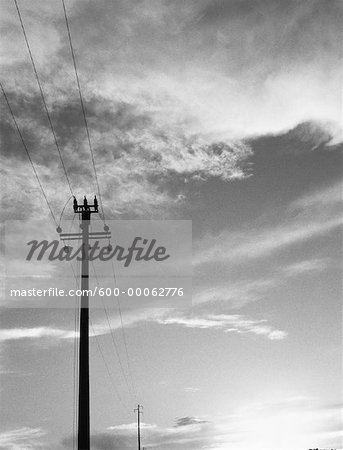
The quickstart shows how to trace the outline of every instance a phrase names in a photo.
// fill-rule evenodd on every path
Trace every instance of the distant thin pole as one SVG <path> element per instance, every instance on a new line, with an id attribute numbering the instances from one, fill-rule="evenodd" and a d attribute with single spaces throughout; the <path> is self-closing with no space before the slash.
<path id="1" fill-rule="evenodd" d="M 140 426 L 140 416 L 142 413 L 141 409 L 143 409 L 143 406 L 138 404 L 137 408 L 133 411 L 136 412 L 137 410 L 137 434 L 138 446 L 138 450 L 141 450 L 141 443 Z"/>

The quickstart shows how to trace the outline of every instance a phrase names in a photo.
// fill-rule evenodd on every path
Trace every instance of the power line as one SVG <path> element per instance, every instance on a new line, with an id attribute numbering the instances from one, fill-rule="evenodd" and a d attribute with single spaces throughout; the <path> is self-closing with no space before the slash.
<path id="1" fill-rule="evenodd" d="M 115 341 L 115 340 L 112 327 L 110 321 L 107 309 L 103 301 L 102 296 L 101 299 L 106 318 L 114 348 L 118 359 L 122 374 L 126 384 L 129 393 L 132 395 L 132 394 L 127 377 L 124 370 L 117 345 Z M 98 285 L 100 284 L 98 278 L 93 261 L 91 261 L 92 266 L 95 277 Z"/>
<path id="2" fill-rule="evenodd" d="M 79 322 L 80 319 L 79 314 L 79 297 L 77 297 L 76 302 L 75 321 L 74 325 L 75 325 L 74 355 L 74 385 L 73 422 L 73 450 L 75 445 L 76 429 L 78 425 L 77 420 L 77 392 L 78 366 L 77 362 L 78 356 L 78 349 L 76 335 Z M 99 352 L 102 358 L 104 363 L 111 383 L 113 387 L 117 397 L 124 409 L 127 409 L 113 381 L 111 373 L 103 352 L 99 341 L 94 329 L 91 319 L 90 320 L 91 326 L 96 342 Z M 73 267 L 70 260 L 72 270 L 76 283 L 76 287 L 78 287 L 79 283 L 77 278 Z"/>
<path id="3" fill-rule="evenodd" d="M 61 224 L 62 219 L 65 209 L 69 202 L 73 197 L 72 195 L 71 197 L 69 197 L 62 210 L 60 215 L 59 224 Z M 73 223 L 75 216 L 74 214 L 72 222 Z M 71 225 L 72 227 L 72 224 Z"/>
<path id="4" fill-rule="evenodd" d="M 16 128 L 19 135 L 22 143 L 25 150 L 33 171 L 42 193 L 48 207 L 51 215 L 54 221 L 56 226 L 57 226 L 57 222 L 45 192 L 34 165 L 27 146 L 25 142 L 22 134 L 9 102 L 7 95 L 1 82 L 0 83 L 1 89 L 7 104 L 9 110 Z"/>
<path id="5" fill-rule="evenodd" d="M 125 410 L 126 408 L 126 407 L 113 381 L 112 376 L 105 358 L 104 354 L 102 350 L 97 336 L 94 329 L 91 319 L 90 318 L 90 323 L 94 336 L 96 340 L 97 346 L 101 355 L 108 373 L 110 381 L 113 387 L 117 397 L 122 405 Z"/>
<path id="6" fill-rule="evenodd" d="M 43 90 L 38 74 L 30 46 L 25 29 L 25 28 L 20 11 L 17 0 L 13 0 L 15 4 L 18 15 L 23 33 L 26 44 L 29 54 L 35 76 L 39 89 L 44 107 L 53 136 L 54 140 L 60 159 L 62 166 L 71 194 L 73 195 L 73 193 L 68 175 L 66 169 L 56 135 L 52 122 L 48 108 L 46 103 L 44 94 Z"/>
<path id="7" fill-rule="evenodd" d="M 129 355 L 127 342 L 126 335 L 124 327 L 122 314 L 119 296 L 117 296 L 117 302 L 120 319 L 122 335 L 126 354 L 128 368 L 130 380 L 135 398 L 136 398 L 137 401 L 137 395 L 134 382 L 133 383 L 133 379 Z M 114 266 L 113 259 L 111 259 L 113 277 L 114 283 L 114 287 L 116 287 L 116 278 Z"/>
<path id="8" fill-rule="evenodd" d="M 78 385 L 78 365 L 77 363 L 79 356 L 77 341 L 77 334 L 79 326 L 80 316 L 79 305 L 80 301 L 79 296 L 76 296 L 75 299 L 74 324 L 74 331 L 73 354 L 73 374 L 74 378 L 73 383 L 73 450 L 75 450 L 76 446 L 76 430 L 78 426 L 78 420 L 77 411 L 78 401 L 77 397 Z M 76 291 L 79 287 L 79 280 L 76 275 L 72 262 L 69 259 L 69 263 L 75 280 L 75 285 Z M 76 263 L 76 268 L 78 268 L 78 264 L 80 267 L 80 263 L 78 260 Z M 70 226 L 70 230 L 71 229 L 75 216 L 74 216 Z M 61 223 L 62 213 L 61 215 L 60 221 Z"/>
<path id="9" fill-rule="evenodd" d="M 73 411 L 74 409 L 73 418 L 73 450 L 76 444 L 75 440 L 76 436 L 76 428 L 78 427 L 77 408 L 77 394 L 78 382 L 77 384 L 78 376 L 78 366 L 77 361 L 79 352 L 78 351 L 77 340 L 76 336 L 80 318 L 79 303 L 80 305 L 79 297 L 77 297 L 76 302 L 75 321 L 74 325 L 75 325 L 74 355 L 74 396 Z M 102 358 L 108 374 L 110 382 L 119 401 L 125 410 L 126 406 L 123 401 L 116 387 L 114 382 L 107 362 L 103 351 L 102 350 L 98 337 L 95 332 L 92 322 L 90 317 L 90 324 L 96 341 L 97 347 Z M 79 281 L 75 273 L 72 263 L 70 262 L 71 267 L 76 283 L 76 287 L 80 286 L 79 285 Z M 81 264 L 79 261 L 78 266 L 79 270 Z"/>
<path id="10" fill-rule="evenodd" d="M 84 102 L 80 82 L 76 62 L 75 54 L 73 46 L 72 41 L 69 23 L 68 17 L 64 0 L 61 0 L 62 2 L 68 37 L 74 69 L 78 90 L 82 112 L 84 120 L 87 137 L 88 142 L 90 151 L 92 164 L 93 166 L 95 179 L 101 207 L 103 219 L 105 222 L 105 218 L 102 199 L 99 184 L 95 163 L 93 147 L 91 142 L 88 124 Z"/>

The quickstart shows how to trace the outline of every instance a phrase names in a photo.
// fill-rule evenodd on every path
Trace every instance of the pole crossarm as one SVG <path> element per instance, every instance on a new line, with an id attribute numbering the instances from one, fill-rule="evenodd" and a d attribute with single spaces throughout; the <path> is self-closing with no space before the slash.
<path id="1" fill-rule="evenodd" d="M 73 240 L 80 240 L 80 238 L 74 237 L 74 238 L 72 237 L 70 238 L 61 238 L 63 241 L 68 240 L 68 241 Z M 111 238 L 110 234 L 109 236 L 99 237 L 95 238 L 98 240 L 99 239 L 109 239 Z M 94 237 L 93 239 L 95 239 Z"/>
<path id="2" fill-rule="evenodd" d="M 90 232 L 89 235 L 89 239 L 110 239 L 111 237 L 111 233 L 109 232 Z M 82 233 L 60 233 L 60 238 L 63 240 L 78 240 L 82 238 Z"/>

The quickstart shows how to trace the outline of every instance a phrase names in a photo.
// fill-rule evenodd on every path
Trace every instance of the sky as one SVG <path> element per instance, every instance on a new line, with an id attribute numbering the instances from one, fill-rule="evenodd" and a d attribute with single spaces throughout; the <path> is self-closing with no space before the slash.
<path id="1" fill-rule="evenodd" d="M 92 309 L 90 347 L 91 385 L 91 441 L 93 450 L 136 448 L 136 403 L 143 404 L 142 427 L 143 448 L 167 450 L 270 450 L 324 448 L 343 449 L 342 405 L 341 214 L 342 186 L 342 2 L 309 0 L 189 0 L 182 2 L 167 0 L 65 0 L 104 210 L 108 220 L 192 220 L 192 302 L 157 309 L 143 303 L 129 307 L 122 301 L 108 310 Z M 46 264 L 34 265 L 31 272 L 18 277 L 21 267 L 5 246 L 15 240 L 13 221 L 32 233 L 53 231 L 55 227 L 3 97 L 1 104 L 1 161 L 2 297 L 0 339 L 0 450 L 74 449 L 75 299 L 69 308 L 52 307 L 45 298 L 39 308 L 16 308 L 5 287 L 16 282 L 22 288 L 72 285 L 74 280 Z M 72 190 L 79 199 L 93 196 L 97 189 L 77 88 L 62 5 L 59 1 L 18 0 L 18 5 Z M 59 218 L 66 203 L 64 219 L 73 219 L 68 186 L 42 102 L 14 1 L 1 0 L 1 80 L 55 217 Z"/>

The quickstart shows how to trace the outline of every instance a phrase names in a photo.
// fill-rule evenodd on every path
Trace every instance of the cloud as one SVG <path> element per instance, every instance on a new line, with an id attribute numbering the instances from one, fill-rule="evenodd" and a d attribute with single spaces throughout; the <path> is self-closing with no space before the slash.
<path id="1" fill-rule="evenodd" d="M 0 449 L 5 450 L 31 450 L 43 449 L 47 447 L 42 443 L 41 438 L 45 436 L 46 432 L 40 428 L 35 428 L 24 427 L 15 429 L 8 431 L 0 432 Z"/>
<path id="2" fill-rule="evenodd" d="M 271 340 L 281 340 L 287 338 L 287 332 L 280 330 L 268 324 L 265 319 L 254 320 L 238 314 L 214 314 L 204 311 L 200 312 L 196 315 L 185 312 L 180 313 L 175 310 L 155 309 L 150 310 L 146 309 L 141 311 L 136 311 L 129 315 L 125 315 L 123 322 L 124 327 L 131 327 L 138 326 L 143 322 L 148 322 L 157 324 L 162 326 L 169 325 L 183 326 L 187 328 L 210 329 L 221 331 L 226 333 L 233 332 L 240 334 L 252 334 L 265 337 Z M 36 327 L 29 327 L 5 328 L 0 331 L 0 342 L 8 342 L 20 340 L 37 340 L 41 339 L 48 340 L 52 343 L 59 341 L 71 341 L 78 337 L 78 332 L 61 328 L 46 326 L 38 326 Z M 90 330 L 90 337 L 105 335 L 117 330 L 121 328 L 121 321 L 119 315 L 114 315 L 109 318 L 111 328 L 107 321 L 94 321 Z M 189 392 L 195 392 L 196 388 L 189 387 L 184 389 Z"/>
<path id="3" fill-rule="evenodd" d="M 144 448 L 171 450 L 181 449 L 194 450 L 199 448 L 220 450 L 247 450 L 254 448 L 261 450 L 285 450 L 291 448 L 295 450 L 317 447 L 341 448 L 340 439 L 342 435 L 340 426 L 341 422 L 340 409 L 325 405 L 303 396 L 283 397 L 259 403 L 249 403 L 225 415 L 219 415 L 212 417 L 206 417 L 188 416 L 176 419 L 174 426 L 162 427 L 155 424 L 142 424 L 144 438 L 143 442 Z M 136 423 L 111 426 L 108 431 L 92 435 L 92 448 L 99 450 L 132 448 L 136 442 L 137 427 Z M 66 449 L 72 440 L 66 438 L 64 442 Z"/>
<path id="4" fill-rule="evenodd" d="M 332 2 L 329 9 L 317 1 L 291 2 L 285 7 L 282 2 L 226 1 L 190 1 L 180 9 L 170 2 L 142 3 L 131 1 L 129 6 L 119 2 L 115 7 L 99 1 L 96 6 L 82 6 L 82 2 L 74 4 L 72 22 L 77 49 L 86 45 L 93 58 L 78 57 L 87 80 L 93 79 L 98 90 L 105 95 L 135 96 L 141 103 L 151 100 L 150 106 L 165 123 L 168 119 L 191 117 L 190 126 L 193 132 L 201 129 L 213 134 L 234 135 L 260 134 L 283 131 L 309 119 L 319 119 L 339 121 L 340 107 L 338 94 L 340 88 L 339 47 L 337 39 L 342 11 L 340 2 Z"/>
<path id="5" fill-rule="evenodd" d="M 169 427 L 161 427 L 155 424 L 151 424 L 141 423 L 143 439 L 143 444 L 145 448 L 157 448 L 174 449 L 178 448 L 197 449 L 202 445 L 211 443 L 207 436 L 208 433 L 207 428 L 212 428 L 212 424 L 200 418 L 194 417 L 185 417 L 176 420 L 175 426 Z M 122 449 L 129 449 L 135 446 L 137 441 L 137 423 L 132 423 L 113 426 L 109 427 L 109 431 L 94 433 L 91 437 L 91 445 L 95 450 Z M 62 441 L 66 448 L 71 444 L 71 438 L 67 438 Z"/>
<path id="6" fill-rule="evenodd" d="M 298 125 L 293 129 L 291 130 L 285 135 L 289 140 L 294 152 L 300 153 L 307 150 L 314 150 L 321 146 L 325 146 L 334 144 L 334 136 L 339 133 L 339 129 L 334 129 L 331 124 L 323 124 L 312 122 L 305 122 Z"/>
<path id="7" fill-rule="evenodd" d="M 16 328 L 4 329 L 0 330 L 0 342 L 12 341 L 14 340 L 31 339 L 49 338 L 58 339 L 69 339 L 75 336 L 75 332 L 56 328 L 41 326 L 42 327 L 23 328 Z"/>
<path id="8" fill-rule="evenodd" d="M 191 425 L 198 424 L 208 423 L 208 421 L 202 420 L 198 418 L 194 417 L 192 417 L 186 416 L 188 417 L 184 417 L 177 419 L 175 424 L 174 427 L 182 427 Z"/>
<path id="9" fill-rule="evenodd" d="M 60 340 L 71 340 L 78 336 L 79 333 L 72 330 L 62 328 L 47 326 L 38 326 L 34 327 L 24 327 L 4 328 L 0 330 L 0 342 L 14 341 L 15 340 L 49 339 L 53 341 Z M 155 317 L 165 313 L 165 309 L 143 309 L 145 310 L 135 311 L 130 314 L 125 314 L 122 319 L 124 327 L 130 327 L 138 324 L 146 320 L 155 320 Z M 113 330 L 120 329 L 122 321 L 118 314 L 114 314 L 109 317 L 111 328 L 110 331 L 107 319 L 99 320 L 94 320 L 90 329 L 90 337 L 108 334 Z"/>
<path id="10" fill-rule="evenodd" d="M 288 282 L 290 278 L 307 276 L 322 272 L 332 265 L 332 261 L 328 258 L 313 258 L 282 264 L 274 264 L 271 269 L 268 265 L 267 275 L 256 275 L 249 278 L 244 271 L 239 281 L 234 280 L 230 282 L 221 280 L 216 281 L 215 286 L 205 280 L 200 288 L 194 290 L 193 297 L 193 305 L 201 309 L 218 308 L 223 309 L 228 304 L 235 309 L 256 301 L 262 300 L 275 295 L 275 288 Z"/>
<path id="11" fill-rule="evenodd" d="M 151 210 L 156 212 L 160 208 L 173 207 L 183 192 L 172 193 L 168 188 L 168 179 L 175 177 L 184 177 L 204 180 L 215 177 L 225 181 L 243 178 L 248 175 L 245 164 L 251 153 L 250 147 L 242 142 L 227 139 L 223 141 L 210 139 L 203 135 L 187 135 L 185 126 L 174 126 L 162 127 L 147 110 L 141 110 L 134 104 L 120 103 L 99 97 L 92 97 L 85 105 L 87 110 L 92 142 L 96 155 L 96 167 L 105 204 L 113 199 L 113 192 L 116 192 L 116 209 L 120 212 L 130 211 L 139 214 Z M 47 123 L 42 123 L 41 112 L 29 107 L 34 99 L 26 95 L 26 101 L 10 92 L 9 96 L 14 104 L 14 111 L 21 111 L 22 118 L 19 122 L 36 168 L 49 199 L 54 198 L 53 203 L 62 203 L 67 191 L 57 192 L 47 180 L 52 177 L 62 186 L 66 184 L 60 161 Z M 56 101 L 51 115 L 62 150 L 63 160 L 73 188 L 77 187 L 77 192 L 87 192 L 94 181 L 90 156 L 83 123 L 73 101 L 64 98 Z M 8 207 L 10 214 L 12 201 L 19 196 L 19 191 L 28 192 L 27 180 L 32 186 L 31 192 L 38 189 L 34 177 L 27 179 L 22 175 L 28 171 L 28 164 L 19 139 L 15 139 L 16 132 L 8 113 L 4 111 L 3 120 L 9 144 L 3 169 L 6 191 L 4 207 Z M 24 210 L 30 213 L 34 205 L 34 196 L 27 197 L 23 203 Z M 25 114 L 30 115 L 30 120 L 25 119 Z"/>
<path id="12" fill-rule="evenodd" d="M 238 263 L 244 259 L 255 259 L 268 256 L 277 251 L 301 241 L 305 241 L 321 235 L 326 234 L 342 225 L 342 217 L 335 217 L 321 220 L 309 222 L 297 222 L 295 221 L 287 226 L 280 226 L 273 228 L 268 228 L 262 231 L 254 231 L 246 233 L 238 233 L 233 236 L 224 235 L 219 238 L 221 244 L 212 245 L 210 249 L 198 253 L 195 257 L 194 264 L 198 265 L 215 261 L 229 261 Z"/>
<path id="13" fill-rule="evenodd" d="M 198 243 L 193 260 L 195 266 L 215 262 L 223 262 L 233 264 L 239 264 L 243 261 L 247 261 L 270 256 L 276 252 L 300 242 L 307 241 L 321 235 L 325 235 L 341 226 L 343 219 L 337 206 L 341 201 L 341 184 L 337 184 L 321 191 L 313 193 L 292 202 L 287 209 L 278 212 L 277 224 L 273 226 L 269 225 L 262 227 L 260 222 L 257 228 L 248 227 L 242 232 L 224 232 L 215 237 L 206 236 L 206 240 Z M 269 223 L 276 219 L 275 214 L 269 214 Z M 281 214 L 283 224 L 279 226 L 280 220 Z"/>
<path id="14" fill-rule="evenodd" d="M 200 388 L 189 386 L 190 387 L 186 387 L 182 390 L 184 390 L 184 392 L 191 393 L 199 392 L 200 390 Z"/>
<path id="15" fill-rule="evenodd" d="M 266 149 L 273 149 L 273 153 L 278 156 L 287 154 L 295 156 L 301 155 L 315 151 L 322 151 L 337 150 L 341 145 L 343 138 L 343 129 L 341 129 L 335 124 L 323 121 L 309 121 L 303 122 L 280 133 L 269 133 L 265 135 L 261 135 L 248 140 L 255 152 L 262 152 Z"/>
<path id="16" fill-rule="evenodd" d="M 343 184 L 339 182 L 330 186 L 320 189 L 318 189 L 310 193 L 301 196 L 290 204 L 289 209 L 290 212 L 294 212 L 309 211 L 319 213 L 324 210 L 336 208 L 340 207 L 342 203 Z"/>
<path id="17" fill-rule="evenodd" d="M 225 282 L 218 282 L 215 286 L 211 285 L 210 287 L 205 286 L 198 290 L 194 294 L 194 304 L 197 305 L 208 304 L 208 307 L 212 302 L 219 301 L 230 302 L 235 307 L 240 307 L 248 303 L 256 301 L 264 298 L 267 292 L 278 284 L 279 280 L 275 277 L 264 277 L 260 279 L 248 279 L 246 278 L 242 281 L 238 281 L 229 283 Z"/>
<path id="18" fill-rule="evenodd" d="M 227 333 L 229 332 L 242 333 L 250 333 L 261 336 L 264 336 L 271 340 L 281 340 L 287 338 L 287 332 L 276 329 L 266 323 L 266 320 L 255 320 L 249 319 L 241 315 L 209 314 L 202 316 L 174 316 L 157 319 L 157 323 L 165 325 L 176 325 L 188 328 L 210 329 L 221 330 Z"/>
<path id="19" fill-rule="evenodd" d="M 212 424 L 200 418 L 194 417 L 186 417 L 178 419 L 173 427 L 160 427 L 154 424 L 152 425 L 145 424 L 144 431 L 144 437 L 147 448 L 158 448 L 162 447 L 168 449 L 185 448 L 190 449 L 197 449 L 205 444 L 210 444 L 209 431 L 212 427 Z M 122 435 L 122 437 L 126 436 L 127 441 L 131 438 L 135 443 L 136 437 L 136 424 L 132 424 L 132 427 L 127 429 L 126 433 Z M 115 426 L 113 431 L 119 430 Z"/>
<path id="20" fill-rule="evenodd" d="M 118 2 L 114 4 L 101 0 L 94 5 L 78 1 L 69 1 L 68 8 L 73 38 L 100 184 L 106 205 L 113 200 L 115 192 L 116 209 L 123 214 L 162 214 L 161 209 L 176 208 L 183 193 L 169 188 L 170 177 L 179 182 L 178 177 L 201 180 L 215 177 L 224 180 L 242 179 L 251 173 L 247 164 L 252 152 L 246 137 L 289 132 L 287 139 L 301 146 L 305 141 L 308 148 L 331 142 L 339 132 L 340 103 L 339 98 L 340 85 L 339 48 L 337 40 L 342 12 L 340 2 L 333 1 L 327 9 L 319 1 L 292 2 L 286 7 L 279 1 L 252 2 L 192 1 L 178 8 L 171 2 Z M 53 122 L 72 184 L 80 194 L 94 188 L 90 156 L 76 87 L 61 4 L 42 8 L 37 1 L 20 5 Z M 3 47 L 4 83 L 49 196 L 59 205 L 68 191 L 56 192 L 55 185 L 66 185 L 29 61 L 14 5 L 5 5 L 3 9 L 4 43 Z M 27 165 L 8 114 L 5 109 L 1 116 L 5 146 L 4 182 L 9 204 L 25 192 L 26 212 L 39 209 L 22 178 L 27 172 Z M 36 187 L 29 180 L 30 190 L 36 194 Z"/>
<path id="21" fill-rule="evenodd" d="M 250 319 L 242 315 L 234 314 L 212 314 L 206 311 L 200 312 L 198 315 L 185 312 L 181 313 L 171 309 L 168 311 L 162 309 L 144 310 L 140 312 L 134 312 L 131 316 L 125 317 L 125 321 L 124 326 L 138 326 L 143 320 L 161 325 L 171 325 L 182 326 L 187 328 L 210 329 L 220 330 L 226 332 L 235 332 L 241 334 L 250 333 L 261 336 L 264 336 L 271 340 L 281 340 L 287 338 L 287 332 L 279 330 L 268 324 L 266 320 L 262 319 L 258 320 Z M 109 333 L 108 324 L 97 323 L 94 327 L 95 334 L 105 334 Z M 112 330 L 120 327 L 120 322 L 118 317 L 114 317 L 111 321 Z"/>
<path id="22" fill-rule="evenodd" d="M 305 274 L 310 274 L 314 272 L 319 272 L 324 270 L 328 265 L 328 261 L 322 257 L 322 259 L 316 258 L 317 259 L 305 260 L 301 261 L 291 264 L 284 266 L 281 270 L 282 274 L 288 277 L 292 277 L 301 276 Z"/>

